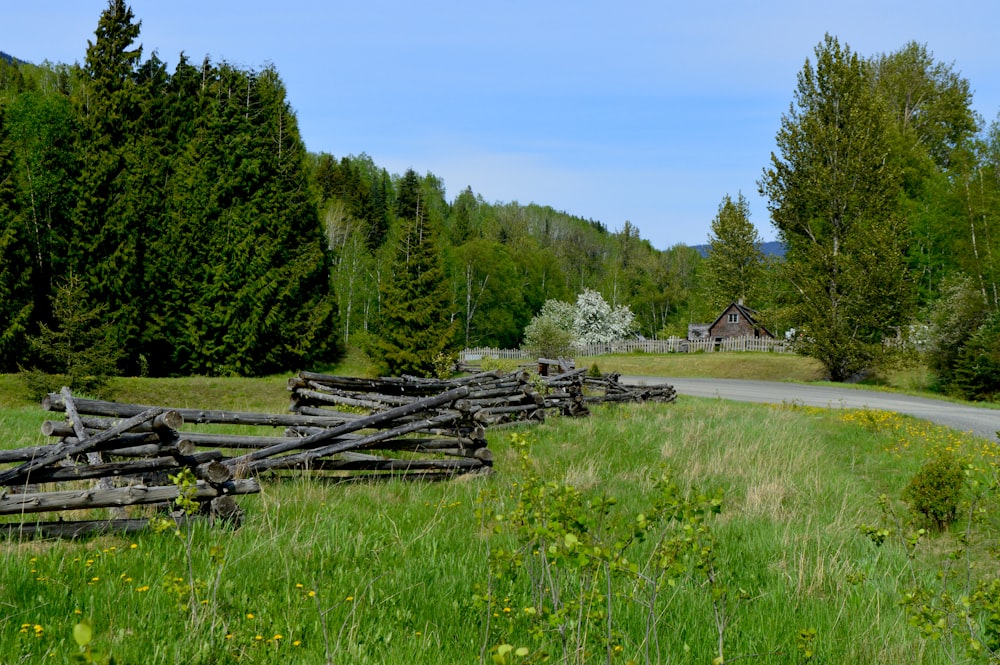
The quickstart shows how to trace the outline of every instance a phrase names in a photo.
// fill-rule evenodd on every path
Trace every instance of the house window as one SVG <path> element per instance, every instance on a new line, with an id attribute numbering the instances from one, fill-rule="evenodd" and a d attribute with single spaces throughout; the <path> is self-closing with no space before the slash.
<path id="1" fill-rule="evenodd" d="M 739 319 L 739 317 L 738 313 L 730 313 L 728 316 L 728 322 L 731 323 L 738 323 Z"/>

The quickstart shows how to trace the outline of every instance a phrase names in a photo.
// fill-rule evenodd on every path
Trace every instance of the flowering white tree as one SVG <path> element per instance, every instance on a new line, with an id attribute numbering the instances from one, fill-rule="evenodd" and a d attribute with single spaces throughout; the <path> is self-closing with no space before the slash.
<path id="1" fill-rule="evenodd" d="M 634 324 L 634 315 L 628 306 L 611 307 L 599 292 L 586 289 L 577 298 L 573 323 L 573 331 L 578 344 L 601 344 L 622 340 L 632 332 Z"/>
<path id="2" fill-rule="evenodd" d="M 597 291 L 587 289 L 577 297 L 576 305 L 556 300 L 547 300 L 540 313 L 534 317 L 525 330 L 525 338 L 522 347 L 532 355 L 551 358 L 570 355 L 574 346 L 590 344 L 604 344 L 624 339 L 632 333 L 634 324 L 634 315 L 628 306 L 611 307 Z"/>

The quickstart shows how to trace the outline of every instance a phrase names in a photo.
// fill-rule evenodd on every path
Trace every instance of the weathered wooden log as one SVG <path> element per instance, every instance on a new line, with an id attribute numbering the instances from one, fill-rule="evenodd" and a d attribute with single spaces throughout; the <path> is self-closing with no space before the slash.
<path id="1" fill-rule="evenodd" d="M 198 465 L 195 470 L 195 475 L 198 479 L 203 480 L 213 485 L 219 486 L 228 481 L 232 480 L 233 476 L 230 468 L 218 462 L 218 458 L 203 464 Z M 220 453 L 219 458 L 222 458 Z"/>
<path id="2" fill-rule="evenodd" d="M 395 395 L 423 395 L 430 396 L 462 386 L 473 386 L 480 383 L 488 383 L 503 375 L 498 372 L 488 372 L 472 376 L 446 380 L 428 379 L 417 377 L 384 377 L 377 379 L 371 379 L 337 376 L 303 371 L 299 373 L 299 377 L 307 382 L 314 382 L 348 391 L 373 392 Z"/>
<path id="3" fill-rule="evenodd" d="M 169 410 L 161 414 L 148 423 L 144 423 L 132 429 L 132 432 L 168 431 L 178 431 L 183 424 L 183 418 L 177 410 Z M 42 435 L 64 437 L 77 435 L 74 429 L 73 424 L 65 421 L 59 421 L 47 420 L 42 423 L 41 429 Z M 98 431 L 108 429 L 119 423 L 121 419 L 83 416 L 80 419 L 88 434 L 93 434 Z"/>
<path id="4" fill-rule="evenodd" d="M 301 441 L 302 437 L 278 437 L 243 435 L 234 435 L 214 433 L 182 432 L 178 434 L 179 440 L 186 441 L 195 446 L 231 449 L 259 449 L 282 443 L 289 443 L 296 440 Z"/>
<path id="5" fill-rule="evenodd" d="M 341 435 L 368 428 L 372 428 L 399 418 L 431 409 L 465 397 L 468 393 L 468 388 L 463 386 L 444 393 L 409 404 L 393 408 L 381 413 L 358 419 L 310 436 L 295 442 L 283 443 L 248 453 L 242 456 L 227 460 L 226 465 L 236 467 L 296 449 L 314 448 Z"/>
<path id="6" fill-rule="evenodd" d="M 10 539 L 51 538 L 73 539 L 97 535 L 114 534 L 127 534 L 139 532 L 148 528 L 150 520 L 146 518 L 137 519 L 88 520 L 82 521 L 57 521 L 26 523 L 23 522 L 0 524 L 0 536 Z"/>
<path id="7" fill-rule="evenodd" d="M 355 414 L 326 411 L 319 417 L 305 416 L 297 414 L 271 414 L 178 408 L 170 407 L 161 410 L 173 410 L 178 412 L 185 423 L 196 424 L 227 424 L 284 427 L 298 425 L 311 425 L 325 427 L 333 427 L 361 417 Z M 79 412 L 86 414 L 119 418 L 128 418 L 151 408 L 150 406 L 76 398 L 75 402 Z M 42 408 L 49 411 L 63 411 L 65 406 L 60 395 L 56 393 L 50 393 L 43 399 Z"/>
<path id="8" fill-rule="evenodd" d="M 164 455 L 188 455 L 194 452 L 194 445 L 190 443 L 188 451 L 183 450 L 183 442 L 177 440 L 165 441 L 152 434 L 143 434 L 139 435 L 126 435 L 98 443 L 94 449 L 103 452 L 109 452 L 118 457 L 154 457 Z M 0 463 L 21 462 L 32 460 L 59 451 L 61 444 L 51 444 L 40 446 L 8 450 L 0 450 Z M 76 441 L 74 436 L 65 443 Z M 148 443 L 151 438 L 154 442 Z"/>
<path id="9" fill-rule="evenodd" d="M 74 510 L 169 502 L 174 501 L 179 495 L 179 488 L 173 485 L 149 487 L 135 485 L 133 486 L 103 490 L 95 489 L 26 494 L 8 494 L 0 496 L 0 515 L 36 513 L 63 510 Z M 224 494 L 234 495 L 256 493 L 260 492 L 260 487 L 255 479 L 231 480 L 216 487 L 204 481 L 196 481 L 192 498 L 199 501 L 205 501 Z"/>
<path id="10" fill-rule="evenodd" d="M 20 522 L 0 524 L 0 537 L 24 539 L 33 538 L 56 538 L 73 539 L 101 535 L 138 533 L 150 527 L 151 520 L 146 518 L 100 520 Z M 211 518 L 238 527 L 244 513 L 231 496 L 223 495 L 211 500 L 208 504 L 209 508 L 208 514 Z M 206 518 L 198 515 L 171 515 L 171 519 L 181 528 Z"/>
<path id="11" fill-rule="evenodd" d="M 292 410 L 294 411 L 299 404 L 306 405 L 312 405 L 316 403 L 338 405 L 377 410 L 384 410 L 390 407 L 386 403 L 369 399 L 362 399 L 334 394 L 321 393 L 316 391 L 306 390 L 300 390 L 293 393 L 292 400 Z"/>
<path id="12" fill-rule="evenodd" d="M 71 422 L 73 431 L 78 439 L 82 441 L 89 438 L 85 428 L 79 415 L 76 410 L 72 395 L 69 387 L 64 386 L 61 390 L 66 410 L 67 416 Z M 101 453 L 93 450 L 92 448 L 86 452 L 87 462 L 91 465 L 100 464 L 104 461 Z M 98 489 L 111 489 L 113 486 L 112 480 L 107 477 L 100 477 L 98 480 Z M 115 517 L 125 517 L 120 514 Z"/>
<path id="13" fill-rule="evenodd" d="M 407 460 L 378 458 L 373 456 L 367 456 L 363 458 L 337 459 L 332 460 L 326 459 L 318 460 L 311 463 L 302 463 L 301 467 L 326 471 L 413 471 L 436 470 L 469 470 L 479 468 L 484 465 L 482 461 L 474 458 L 432 459 L 417 459 Z"/>
<path id="14" fill-rule="evenodd" d="M 99 448 L 100 452 L 106 452 L 116 448 L 146 445 L 164 441 L 158 433 L 152 432 L 138 433 L 126 432 L 112 438 L 101 441 L 99 445 L 95 450 Z M 95 437 L 100 434 L 109 430 L 96 430 L 93 435 L 83 440 L 80 439 L 75 436 L 68 436 L 61 439 L 62 445 L 77 444 Z"/>
<path id="15" fill-rule="evenodd" d="M 103 441 L 111 439 L 129 430 L 136 425 L 151 420 L 161 413 L 163 409 L 155 408 L 150 408 L 116 426 L 83 441 L 61 444 L 56 451 L 23 463 L 18 467 L 0 473 L 0 485 L 6 485 L 15 484 L 26 478 L 31 471 L 41 468 L 66 457 L 87 452 Z"/>
<path id="16" fill-rule="evenodd" d="M 268 459 L 249 460 L 244 467 L 250 472 L 258 472 L 273 468 L 286 468 L 286 464 L 296 465 L 310 462 L 317 459 L 372 445 L 446 422 L 458 417 L 454 414 L 444 414 L 424 421 L 412 422 L 387 430 L 380 431 L 357 439 L 345 441 L 337 441 L 329 445 L 313 448 L 296 453 Z M 307 437 L 304 441 L 314 437 Z M 465 390 L 461 388 L 455 390 Z"/>
<path id="17" fill-rule="evenodd" d="M 308 387 L 294 391 L 295 394 L 307 397 L 313 394 L 318 393 L 324 396 L 336 396 L 359 399 L 366 399 L 393 406 L 397 406 L 410 403 L 416 399 L 416 397 L 401 395 L 389 395 L 371 392 L 348 391 L 337 388 L 327 386 L 323 384 L 315 382 L 308 382 Z"/>
<path id="18" fill-rule="evenodd" d="M 208 451 L 188 456 L 161 457 L 123 462 L 105 462 L 89 464 L 83 464 L 67 467 L 52 467 L 39 469 L 30 473 L 25 482 L 38 483 L 46 483 L 128 476 L 180 468 L 186 466 L 195 466 L 221 459 L 224 455 L 219 451 Z"/>

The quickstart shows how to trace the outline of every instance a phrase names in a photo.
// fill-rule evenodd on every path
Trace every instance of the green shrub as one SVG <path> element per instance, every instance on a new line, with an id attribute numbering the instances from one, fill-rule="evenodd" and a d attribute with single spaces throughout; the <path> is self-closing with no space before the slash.
<path id="1" fill-rule="evenodd" d="M 962 464 L 951 451 L 940 451 L 933 455 L 913 477 L 903 492 L 902 498 L 908 503 L 912 512 L 938 529 L 945 529 L 955 520 L 958 504 L 961 497 L 964 476 Z"/>
<path id="2" fill-rule="evenodd" d="M 964 398 L 977 400 L 996 400 L 1000 394 L 1000 311 L 989 316 L 986 320 L 970 337 L 957 355 L 953 370 L 953 384 Z"/>
<path id="3" fill-rule="evenodd" d="M 486 372 L 497 370 L 504 373 L 512 372 L 518 368 L 519 364 L 518 360 L 508 359 L 502 359 L 491 356 L 482 356 L 480 363 L 480 367 L 481 371 Z"/>
<path id="4" fill-rule="evenodd" d="M 589 369 L 588 376 L 595 378 L 602 378 L 602 373 L 597 363 L 595 361 Z"/>

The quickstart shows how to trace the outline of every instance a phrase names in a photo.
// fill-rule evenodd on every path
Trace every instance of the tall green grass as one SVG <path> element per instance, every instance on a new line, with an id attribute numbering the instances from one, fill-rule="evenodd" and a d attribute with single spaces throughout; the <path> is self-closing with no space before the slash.
<path id="1" fill-rule="evenodd" d="M 339 484 L 310 475 L 263 477 L 261 494 L 239 498 L 247 517 L 239 530 L 201 524 L 179 534 L 174 529 L 77 541 L 7 541 L 0 544 L 0 662 L 65 662 L 77 649 L 71 630 L 82 617 L 93 620 L 95 648 L 113 653 L 118 663 L 472 663 L 503 642 L 540 650 L 524 608 L 532 603 L 523 579 L 511 578 L 488 608 L 479 600 L 494 574 L 489 553 L 517 544 L 514 530 L 486 528 L 484 511 L 508 511 L 524 478 L 506 432 L 489 432 L 497 473 L 433 484 L 398 482 Z M 878 495 L 898 496 L 931 445 L 953 445 L 971 452 L 978 444 L 939 430 L 874 415 L 851 418 L 840 412 L 746 405 L 681 397 L 676 403 L 596 408 L 589 419 L 557 419 L 519 432 L 529 438 L 531 467 L 547 482 L 572 485 L 586 496 L 615 496 L 610 526 L 625 525 L 650 506 L 658 480 L 668 469 L 682 486 L 724 491 L 723 511 L 711 524 L 718 540 L 720 576 L 732 593 L 732 619 L 725 636 L 727 658 L 763 663 L 800 663 L 799 630 L 813 629 L 818 662 L 950 663 L 938 641 L 923 641 L 897 604 L 911 569 L 904 548 L 892 543 L 877 547 L 857 529 L 859 524 L 879 522 Z M 653 663 L 708 663 L 714 656 L 717 638 L 710 595 L 694 576 L 661 595 Z M 132 401 L 205 406 L 199 399 L 227 393 L 225 408 L 259 409 L 284 406 L 283 380 L 196 380 L 131 385 Z M 646 623 L 642 588 L 622 580 L 613 590 L 614 662 L 644 662 Z M 19 406 L 0 409 L 5 447 L 37 440 L 37 415 Z M 955 540 L 947 533 L 933 538 L 931 551 L 945 552 Z M 582 662 L 605 662 L 605 652 L 596 647 L 582 655 Z M 196 612 L 189 606 L 189 564 L 194 572 Z M 918 573 L 933 579 L 934 556 Z"/>
<path id="2" fill-rule="evenodd" d="M 499 576 L 490 555 L 519 544 L 513 524 L 491 529 L 484 513 L 512 511 L 527 481 L 507 432 L 489 432 L 496 474 L 430 484 L 399 481 L 339 484 L 317 475 L 264 476 L 262 494 L 239 498 L 247 517 L 239 530 L 199 524 L 179 534 L 173 529 L 76 541 L 0 541 L 0 662 L 66 662 L 78 649 L 71 632 L 81 618 L 90 618 L 96 631 L 93 646 L 123 663 L 474 663 L 503 642 L 530 649 L 525 661 L 564 662 L 549 634 L 539 641 L 526 608 L 533 605 L 526 575 Z M 724 492 L 722 512 L 709 523 L 716 538 L 720 581 L 727 587 L 732 618 L 725 633 L 727 659 L 767 663 L 803 663 L 799 631 L 815 630 L 813 649 L 819 662 L 948 663 L 945 640 L 923 640 L 898 603 L 914 577 L 932 581 L 965 527 L 931 537 L 911 561 L 896 534 L 879 548 L 857 527 L 884 521 L 876 500 L 883 493 L 902 515 L 899 495 L 932 448 L 954 448 L 984 469 L 993 463 L 994 446 L 915 421 L 885 414 L 739 404 L 682 397 L 676 403 L 602 407 L 585 419 L 556 419 L 518 432 L 529 440 L 531 470 L 554 487 L 573 486 L 586 501 L 605 494 L 616 499 L 606 527 L 622 530 L 654 503 L 658 479 L 668 472 L 682 487 Z M 264 379 L 120 379 L 119 398 L 131 402 L 280 412 L 288 406 L 284 376 Z M 708 663 L 714 657 L 718 638 L 711 595 L 693 573 L 659 595 L 652 663 Z M 649 589 L 622 573 L 609 593 L 615 662 L 645 662 Z M 49 415 L 10 396 L 0 380 L 0 446 L 19 447 L 44 443 L 37 426 Z M 967 548 L 983 576 L 998 572 L 987 547 L 998 531 L 988 519 Z M 607 662 L 597 635 L 569 662 Z M 645 562 L 652 544 L 645 541 L 629 552 L 632 561 Z"/>

